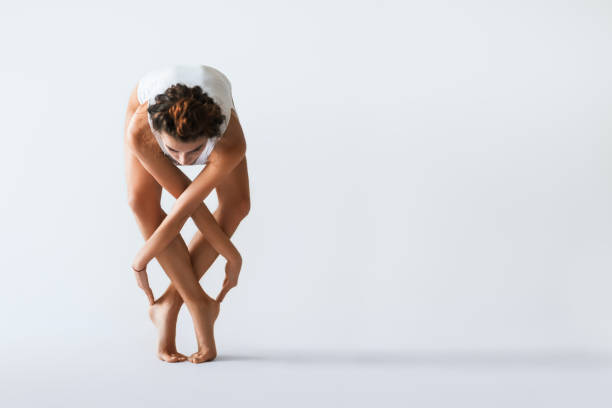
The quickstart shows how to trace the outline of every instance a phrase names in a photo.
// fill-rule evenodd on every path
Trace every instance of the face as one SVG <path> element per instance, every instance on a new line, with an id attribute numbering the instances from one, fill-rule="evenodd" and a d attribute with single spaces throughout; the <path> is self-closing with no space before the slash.
<path id="1" fill-rule="evenodd" d="M 174 160 L 175 160 L 181 165 L 189 165 L 196 161 L 199 156 L 201 155 L 206 144 L 207 139 L 203 137 L 203 138 L 187 143 L 181 142 L 163 132 L 162 131 L 161 137 L 166 149 Z"/>

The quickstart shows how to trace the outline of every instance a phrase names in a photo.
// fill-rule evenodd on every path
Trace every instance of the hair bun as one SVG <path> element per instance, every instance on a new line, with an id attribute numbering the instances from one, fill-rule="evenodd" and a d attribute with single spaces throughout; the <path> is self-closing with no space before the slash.
<path id="1" fill-rule="evenodd" d="M 180 82 L 171 86 L 163 93 L 156 96 L 154 105 L 148 107 L 148 111 L 151 115 L 153 127 L 159 131 L 163 131 L 183 142 L 190 142 L 205 137 L 214 137 L 219 136 L 220 125 L 227 119 L 220 108 L 208 94 L 204 92 L 200 86 L 188 87 Z"/>

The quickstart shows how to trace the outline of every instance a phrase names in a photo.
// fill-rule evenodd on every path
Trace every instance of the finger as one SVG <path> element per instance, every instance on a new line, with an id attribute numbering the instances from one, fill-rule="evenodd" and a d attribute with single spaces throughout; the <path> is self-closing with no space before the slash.
<path id="1" fill-rule="evenodd" d="M 144 290 L 145 288 L 149 286 L 147 274 L 142 272 L 135 272 L 135 278 L 137 282 L 138 286 Z"/>
<path id="2" fill-rule="evenodd" d="M 228 292 L 231 288 L 230 286 L 226 285 L 222 288 L 222 289 L 217 297 L 217 302 L 221 303 Z"/>
<path id="3" fill-rule="evenodd" d="M 142 288 L 141 280 L 138 274 L 139 273 L 135 273 L 135 277 L 138 287 Z"/>
<path id="4" fill-rule="evenodd" d="M 155 302 L 153 293 L 150 287 L 149 287 L 145 289 L 145 292 L 148 298 L 150 305 L 153 305 Z"/>
<path id="5" fill-rule="evenodd" d="M 141 274 L 142 281 L 144 285 L 148 288 L 149 286 L 148 277 L 148 273 L 147 275 L 146 271 L 142 271 L 144 272 L 140 272 Z"/>
<path id="6" fill-rule="evenodd" d="M 223 301 L 223 297 L 224 298 L 227 291 L 226 292 L 225 288 L 221 290 L 216 299 L 217 302 L 219 303 Z"/>

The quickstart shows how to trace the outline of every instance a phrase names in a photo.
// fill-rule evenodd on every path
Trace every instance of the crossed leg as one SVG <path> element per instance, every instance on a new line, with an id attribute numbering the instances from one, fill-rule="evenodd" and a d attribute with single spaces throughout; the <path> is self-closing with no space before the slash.
<path id="1" fill-rule="evenodd" d="M 219 202 L 219 205 L 213 214 L 212 214 L 222 230 L 231 238 L 242 220 L 248 215 L 250 208 L 250 198 L 247 161 L 245 157 L 230 174 L 215 187 Z M 150 312 L 159 330 L 159 344 L 164 348 L 175 348 L 175 337 L 177 317 L 183 301 L 182 296 L 172 282 L 167 289 L 150 308 Z M 219 254 L 205 238 L 201 231 L 197 230 L 189 245 L 188 249 L 196 279 L 198 282 L 214 262 Z"/>
<path id="2" fill-rule="evenodd" d="M 211 360 L 216 357 L 216 347 L 214 337 L 214 324 L 219 312 L 219 304 L 204 292 L 196 278 L 188 248 L 179 233 L 168 246 L 155 257 L 172 282 L 174 287 L 188 308 L 194 324 L 198 346 L 198 351 L 190 356 L 190 361 L 197 363 Z M 146 240 L 151 236 L 167 215 L 161 208 L 161 187 L 153 177 L 142 166 L 139 161 L 130 151 L 125 149 L 128 186 L 128 200 L 142 234 Z M 184 361 L 186 357 L 176 351 L 174 340 L 174 333 L 171 334 L 172 342 L 158 342 L 158 358 L 170 362 Z M 151 316 L 153 322 L 157 324 L 155 316 Z"/>
<path id="3" fill-rule="evenodd" d="M 188 249 L 196 278 L 198 282 L 214 262 L 219 254 L 204 237 L 201 231 L 197 230 L 189 245 Z M 228 213 L 220 206 L 215 211 L 213 215 L 222 230 L 227 234 L 228 238 L 231 238 L 242 220 L 246 215 L 244 211 L 231 209 Z M 184 301 L 172 282 L 156 302 L 174 304 L 180 307 Z"/>
<path id="4" fill-rule="evenodd" d="M 183 299 L 172 282 L 164 293 L 155 302 L 149 309 L 150 316 L 156 325 L 159 331 L 158 336 L 158 341 L 161 349 L 176 350 L 175 341 L 177 318 L 181 307 L 183 303 Z M 191 241 L 188 249 L 196 279 L 198 282 L 214 262 L 219 254 L 204 237 L 198 229 Z M 231 239 L 231 237 L 246 214 L 233 210 L 225 212 L 220 205 L 213 214 L 214 217 L 221 228 Z"/>

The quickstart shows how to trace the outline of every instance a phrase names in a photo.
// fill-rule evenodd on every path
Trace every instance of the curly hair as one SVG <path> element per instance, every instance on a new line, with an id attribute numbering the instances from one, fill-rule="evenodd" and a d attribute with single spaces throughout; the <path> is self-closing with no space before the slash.
<path id="1" fill-rule="evenodd" d="M 155 103 L 146 109 L 151 116 L 151 121 L 155 130 L 162 131 L 182 142 L 191 142 L 204 137 L 210 138 L 220 136 L 220 126 L 226 119 L 220 108 L 207 93 L 203 92 L 202 88 L 198 85 L 190 87 L 180 83 L 176 83 L 171 86 L 163 93 L 155 96 Z"/>

